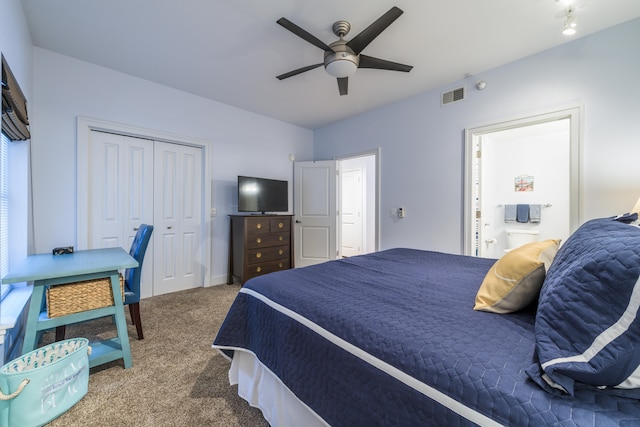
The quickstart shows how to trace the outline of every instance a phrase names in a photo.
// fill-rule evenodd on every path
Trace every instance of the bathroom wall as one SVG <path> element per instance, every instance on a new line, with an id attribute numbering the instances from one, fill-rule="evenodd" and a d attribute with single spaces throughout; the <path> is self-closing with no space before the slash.
<path id="1" fill-rule="evenodd" d="M 569 169 L 570 149 L 569 120 L 565 120 L 488 134 L 482 137 L 481 176 L 481 206 L 482 217 L 479 224 L 480 230 L 480 256 L 499 258 L 508 247 L 506 230 L 535 230 L 539 232 L 539 240 L 554 239 L 565 239 L 570 235 L 569 212 Z M 504 222 L 505 204 L 533 204 L 550 205 L 542 208 L 542 215 L 540 223 Z M 515 179 L 523 175 L 529 175 L 533 180 L 532 191 L 516 191 Z"/>

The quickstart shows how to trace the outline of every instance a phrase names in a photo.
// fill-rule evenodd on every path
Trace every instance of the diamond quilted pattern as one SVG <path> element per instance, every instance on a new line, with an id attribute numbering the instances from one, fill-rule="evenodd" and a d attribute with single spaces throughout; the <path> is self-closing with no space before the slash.
<path id="1" fill-rule="evenodd" d="M 503 315 L 472 310 L 475 295 L 493 260 L 407 249 L 394 249 L 386 251 L 258 277 L 247 282 L 217 336 L 214 345 L 240 347 L 252 351 L 306 404 L 332 426 L 463 426 L 475 424 L 427 395 L 434 391 L 450 397 L 481 415 L 510 426 L 573 425 L 585 426 L 617 425 L 638 418 L 638 408 L 625 399 L 584 389 L 577 390 L 574 398 L 558 397 L 545 392 L 530 380 L 525 372 L 534 362 L 534 312 L 529 310 Z M 313 330 L 255 297 L 253 291 L 317 324 Z M 350 342 L 373 358 L 380 368 L 345 350 L 338 341 L 327 340 L 322 334 Z"/>

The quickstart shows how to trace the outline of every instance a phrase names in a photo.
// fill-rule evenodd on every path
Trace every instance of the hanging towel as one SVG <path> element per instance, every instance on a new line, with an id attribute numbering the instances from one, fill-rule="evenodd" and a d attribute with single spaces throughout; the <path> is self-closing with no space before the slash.
<path id="1" fill-rule="evenodd" d="M 540 223 L 541 221 L 541 212 L 542 206 L 539 204 L 532 204 L 530 205 L 529 206 L 529 221 L 532 223 Z"/>
<path id="2" fill-rule="evenodd" d="M 529 205 L 527 204 L 517 204 L 516 208 L 517 212 L 516 221 L 521 223 L 525 223 L 529 222 Z"/>
<path id="3" fill-rule="evenodd" d="M 515 204 L 506 204 L 508 205 L 504 205 L 504 221 L 507 222 L 515 222 L 516 220 L 516 216 L 517 212 Z"/>

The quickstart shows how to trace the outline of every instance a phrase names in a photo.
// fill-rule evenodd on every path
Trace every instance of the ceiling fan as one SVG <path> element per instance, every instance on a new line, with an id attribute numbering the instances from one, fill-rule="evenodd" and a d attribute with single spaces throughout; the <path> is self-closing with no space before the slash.
<path id="1" fill-rule="evenodd" d="M 404 12 L 395 6 L 388 11 L 365 29 L 349 41 L 344 40 L 351 27 L 349 22 L 342 20 L 334 23 L 332 30 L 340 39 L 328 45 L 323 42 L 305 30 L 283 17 L 276 22 L 293 33 L 324 51 L 324 62 L 303 67 L 277 76 L 280 81 L 324 65 L 326 72 L 337 78 L 338 86 L 340 95 L 348 95 L 348 76 L 352 75 L 359 68 L 365 68 L 398 71 L 408 72 L 414 67 L 365 55 L 361 53 L 370 43 Z"/>

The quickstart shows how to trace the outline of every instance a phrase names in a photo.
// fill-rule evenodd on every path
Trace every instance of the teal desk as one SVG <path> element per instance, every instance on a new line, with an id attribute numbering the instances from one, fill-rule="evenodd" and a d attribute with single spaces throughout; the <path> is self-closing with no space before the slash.
<path id="1" fill-rule="evenodd" d="M 72 254 L 59 255 L 41 254 L 28 256 L 22 263 L 14 268 L 2 279 L 2 283 L 33 282 L 34 286 L 29 309 L 22 352 L 24 354 L 36 348 L 38 332 L 44 330 L 107 316 L 114 315 L 117 331 L 117 338 L 91 343 L 92 351 L 90 358 L 90 367 L 98 365 L 122 358 L 126 369 L 132 366 L 131 355 L 123 303 L 121 298 L 115 298 L 115 305 L 48 319 L 46 312 L 40 313 L 44 298 L 45 287 L 86 280 L 110 277 L 113 295 L 120 295 L 120 288 L 118 270 L 137 267 L 139 263 L 122 248 L 99 249 L 77 251 Z"/>

